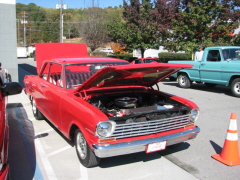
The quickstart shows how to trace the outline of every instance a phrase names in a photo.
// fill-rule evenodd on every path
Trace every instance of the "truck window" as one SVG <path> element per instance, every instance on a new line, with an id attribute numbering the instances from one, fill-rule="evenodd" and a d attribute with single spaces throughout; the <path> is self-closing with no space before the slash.
<path id="1" fill-rule="evenodd" d="M 219 50 L 209 50 L 207 57 L 207 61 L 217 62 L 221 61 L 220 54 Z"/>
<path id="2" fill-rule="evenodd" d="M 238 49 L 224 49 L 223 48 L 222 53 L 224 60 L 232 60 L 239 59 L 240 57 L 240 53 L 239 55 L 240 50 Z"/>

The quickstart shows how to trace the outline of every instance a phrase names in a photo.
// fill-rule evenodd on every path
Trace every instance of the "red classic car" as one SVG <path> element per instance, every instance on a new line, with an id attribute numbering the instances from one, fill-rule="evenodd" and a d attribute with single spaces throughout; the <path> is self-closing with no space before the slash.
<path id="1" fill-rule="evenodd" d="M 152 63 L 161 63 L 162 61 L 160 59 L 156 58 L 138 58 L 140 59 L 136 59 L 131 62 L 131 64 L 137 64 Z"/>
<path id="2" fill-rule="evenodd" d="M 53 124 L 69 139 L 74 141 L 77 154 L 81 163 L 86 167 L 90 167 L 98 165 L 101 158 L 109 157 L 139 152 L 145 151 L 147 153 L 163 150 L 168 146 L 174 145 L 196 137 L 201 130 L 194 124 L 198 117 L 199 111 L 198 107 L 195 103 L 177 96 L 172 95 L 159 91 L 158 82 L 173 73 L 183 68 L 190 68 L 190 65 L 150 63 L 149 64 L 131 65 L 126 61 L 112 58 L 82 57 L 77 58 L 61 58 L 49 59 L 44 62 L 38 75 L 29 75 L 24 78 L 25 90 L 29 97 L 32 104 L 32 109 L 36 119 L 42 119 L 45 117 Z M 154 84 L 158 89 L 153 88 Z"/>
<path id="3" fill-rule="evenodd" d="M 3 84 L 0 78 L 0 179 L 2 180 L 6 180 L 8 177 L 8 172 L 9 168 L 8 161 L 8 147 L 9 133 L 9 129 L 8 122 L 6 118 L 6 112 L 7 96 L 21 93 L 22 89 L 21 85 L 19 83 L 13 82 Z"/>

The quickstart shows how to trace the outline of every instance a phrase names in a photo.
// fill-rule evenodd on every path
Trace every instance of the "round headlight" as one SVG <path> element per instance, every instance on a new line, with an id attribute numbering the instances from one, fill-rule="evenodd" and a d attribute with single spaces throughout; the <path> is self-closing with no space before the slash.
<path id="1" fill-rule="evenodd" d="M 190 119 L 192 123 L 193 121 L 193 123 L 198 119 L 199 113 L 199 108 L 194 108 L 196 109 L 192 109 L 190 113 Z"/>
<path id="2" fill-rule="evenodd" d="M 96 130 L 96 135 L 100 137 L 110 137 L 114 131 L 116 126 L 116 123 L 113 121 L 105 121 L 98 123 Z"/>

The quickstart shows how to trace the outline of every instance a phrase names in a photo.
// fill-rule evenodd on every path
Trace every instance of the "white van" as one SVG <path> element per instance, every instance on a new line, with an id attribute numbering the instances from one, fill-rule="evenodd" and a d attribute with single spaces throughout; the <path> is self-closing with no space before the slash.
<path id="1" fill-rule="evenodd" d="M 100 52 L 113 53 L 113 50 L 110 48 L 102 48 L 104 49 L 100 50 Z"/>
<path id="2" fill-rule="evenodd" d="M 28 57 L 27 50 L 27 48 L 25 47 L 17 47 L 17 57 L 20 58 L 24 58 Z"/>

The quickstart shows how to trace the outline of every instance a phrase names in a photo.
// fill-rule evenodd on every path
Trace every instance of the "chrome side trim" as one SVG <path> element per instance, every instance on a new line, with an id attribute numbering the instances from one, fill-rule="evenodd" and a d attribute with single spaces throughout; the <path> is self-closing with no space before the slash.
<path id="1" fill-rule="evenodd" d="M 156 142 L 167 141 L 167 146 L 172 145 L 189 140 L 195 138 L 198 133 L 200 132 L 200 128 L 196 126 L 196 128 L 189 130 L 184 131 L 164 136 L 160 136 L 155 138 L 147 139 L 143 139 L 134 141 L 130 141 L 121 143 L 109 144 L 102 145 L 98 144 L 93 144 L 92 147 L 94 152 L 97 157 L 103 158 L 121 155 L 135 153 L 140 152 L 144 152 L 147 144 Z"/>

